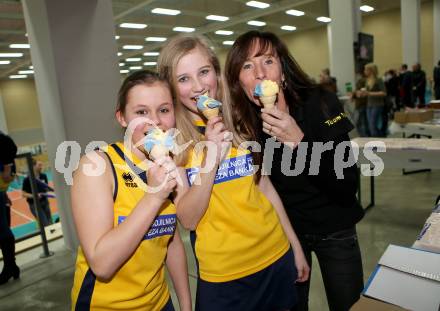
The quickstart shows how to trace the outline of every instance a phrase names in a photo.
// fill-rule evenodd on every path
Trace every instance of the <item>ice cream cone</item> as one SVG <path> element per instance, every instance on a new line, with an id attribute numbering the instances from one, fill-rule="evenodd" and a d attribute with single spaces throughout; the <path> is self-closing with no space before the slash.
<path id="1" fill-rule="evenodd" d="M 259 97 L 260 101 L 264 106 L 264 108 L 273 108 L 276 100 L 277 95 L 272 95 L 274 96 L 261 96 Z"/>
<path id="2" fill-rule="evenodd" d="M 161 144 L 158 144 L 154 146 L 153 147 L 149 153 L 149 157 L 150 156 L 152 160 L 155 160 L 162 157 L 169 155 L 169 151 L 167 147 Z"/>
<path id="3" fill-rule="evenodd" d="M 203 109 L 202 114 L 209 120 L 219 115 L 219 108 L 209 108 L 204 110 Z"/>

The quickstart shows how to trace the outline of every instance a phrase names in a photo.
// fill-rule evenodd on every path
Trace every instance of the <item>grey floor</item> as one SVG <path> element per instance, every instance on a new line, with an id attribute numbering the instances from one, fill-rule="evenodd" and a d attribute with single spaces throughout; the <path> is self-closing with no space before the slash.
<path id="1" fill-rule="evenodd" d="M 391 243 L 406 246 L 411 246 L 423 225 L 433 206 L 435 198 L 440 194 L 440 171 L 435 171 L 410 175 L 403 175 L 401 170 L 386 170 L 376 180 L 376 206 L 369 211 L 366 216 L 358 225 L 359 240 L 362 249 L 365 281 L 369 276 L 386 247 Z M 54 256 L 44 259 L 38 258 L 42 252 L 41 247 L 19 255 L 17 259 L 22 271 L 20 279 L 0 286 L 0 310 L 68 310 L 70 306 L 70 289 L 72 284 L 74 257 L 64 246 L 62 239 L 50 243 L 50 248 L 55 252 Z M 315 259 L 313 267 L 312 284 L 310 299 L 310 310 L 327 310 L 326 299 L 319 270 Z M 185 243 L 188 249 L 191 290 L 195 292 L 194 260 L 190 251 L 187 234 L 185 237 Z M 362 194 L 365 205 L 369 197 L 369 180 L 363 176 L 362 180 L 363 190 Z"/>

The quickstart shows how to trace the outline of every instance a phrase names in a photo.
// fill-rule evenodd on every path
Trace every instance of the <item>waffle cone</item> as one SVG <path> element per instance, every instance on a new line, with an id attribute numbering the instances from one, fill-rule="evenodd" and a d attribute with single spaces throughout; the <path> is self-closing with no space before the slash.
<path id="1" fill-rule="evenodd" d="M 260 101 L 264 106 L 264 108 L 273 108 L 276 100 L 277 95 L 272 95 L 274 96 L 260 96 Z"/>
<path id="2" fill-rule="evenodd" d="M 204 110 L 203 109 L 202 113 L 208 120 L 219 115 L 219 108 L 208 108 Z"/>
<path id="3" fill-rule="evenodd" d="M 167 148 L 161 144 L 157 145 L 155 145 L 151 150 L 149 154 L 152 160 L 158 159 L 158 158 L 169 155 L 169 151 L 168 148 Z"/>

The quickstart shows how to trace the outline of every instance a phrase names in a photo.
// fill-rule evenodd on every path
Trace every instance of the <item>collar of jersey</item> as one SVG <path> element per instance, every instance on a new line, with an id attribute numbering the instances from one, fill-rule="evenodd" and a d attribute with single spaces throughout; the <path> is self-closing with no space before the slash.
<path id="1" fill-rule="evenodd" d="M 204 120 L 202 119 L 196 119 L 198 120 L 193 120 L 193 124 L 198 127 L 206 127 L 206 124 Z"/>
<path id="2" fill-rule="evenodd" d="M 124 144 L 123 142 L 118 142 L 117 144 L 127 158 L 135 164 L 136 166 L 145 171 L 146 169 L 146 161 L 144 160 L 139 159 L 134 153 L 129 150 L 125 149 Z"/>

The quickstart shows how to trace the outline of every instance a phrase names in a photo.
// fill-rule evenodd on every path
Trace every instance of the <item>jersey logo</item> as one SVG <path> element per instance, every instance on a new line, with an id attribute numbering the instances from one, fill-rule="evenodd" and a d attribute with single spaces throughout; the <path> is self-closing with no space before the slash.
<path id="1" fill-rule="evenodd" d="M 168 214 L 164 215 L 160 215 L 156 217 L 153 223 L 148 231 L 144 236 L 143 240 L 148 240 L 162 236 L 167 235 L 174 235 L 175 230 L 177 221 L 176 214 Z M 118 224 L 122 223 L 126 218 L 126 216 L 118 216 Z"/>
<path id="2" fill-rule="evenodd" d="M 217 171 L 215 179 L 214 184 L 216 184 L 251 175 L 254 173 L 253 166 L 253 161 L 251 153 L 245 155 L 231 158 L 225 160 L 221 162 Z M 187 176 L 189 184 L 192 185 L 194 182 L 196 176 L 200 169 L 200 167 L 195 167 L 186 169 Z"/>
<path id="3" fill-rule="evenodd" d="M 324 122 L 327 126 L 331 126 L 345 118 L 347 118 L 347 117 L 346 113 L 342 112 L 340 114 L 335 117 L 331 119 L 329 119 Z"/>
<path id="4" fill-rule="evenodd" d="M 129 172 L 123 172 L 122 175 L 122 177 L 126 186 L 132 188 L 137 188 L 138 186 L 134 180 L 134 179 L 133 175 Z"/>

